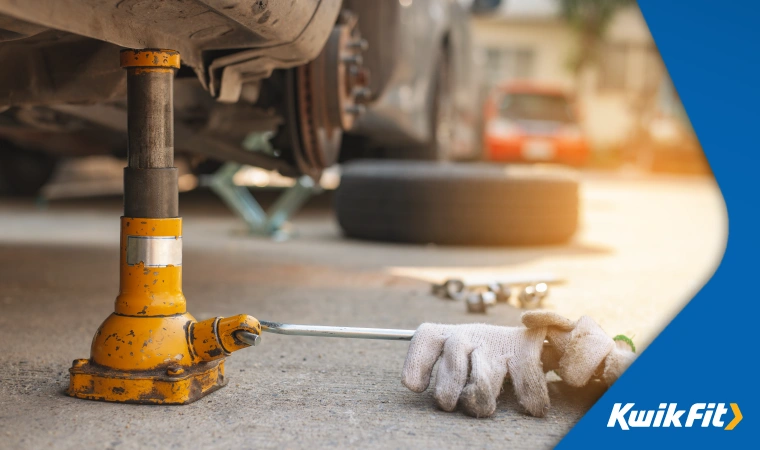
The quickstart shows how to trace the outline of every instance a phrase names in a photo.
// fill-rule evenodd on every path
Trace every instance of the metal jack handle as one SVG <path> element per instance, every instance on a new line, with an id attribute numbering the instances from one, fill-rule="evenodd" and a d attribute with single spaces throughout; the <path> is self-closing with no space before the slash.
<path id="1" fill-rule="evenodd" d="M 416 330 L 369 328 L 305 325 L 289 324 L 274 322 L 260 320 L 261 330 L 268 332 L 277 334 L 301 336 L 326 337 L 349 338 L 385 340 L 410 341 L 413 337 Z M 249 331 L 239 330 L 234 333 L 235 338 L 244 343 L 255 347 L 260 341 L 260 336 Z M 543 346 L 544 350 L 552 346 L 548 341 L 544 341 Z M 595 375 L 594 378 L 599 378 L 599 375 Z"/>
<path id="2" fill-rule="evenodd" d="M 261 327 L 262 331 L 285 335 L 324 337 L 353 338 L 364 339 L 389 340 L 410 341 L 414 335 L 415 330 L 368 328 L 326 326 L 288 324 L 260 320 Z M 260 336 L 254 333 L 246 331 L 238 331 L 235 336 L 242 341 L 250 345 L 257 345 Z"/>
<path id="3" fill-rule="evenodd" d="M 383 340 L 410 341 L 417 330 L 348 327 L 289 324 L 260 320 L 261 330 L 272 333 L 286 335 L 302 336 L 325 337 L 348 338 Z M 235 332 L 235 337 L 240 340 L 249 345 L 256 346 L 260 340 L 260 336 L 254 333 L 243 330 Z M 546 347 L 550 344 L 545 341 L 543 346 Z"/>

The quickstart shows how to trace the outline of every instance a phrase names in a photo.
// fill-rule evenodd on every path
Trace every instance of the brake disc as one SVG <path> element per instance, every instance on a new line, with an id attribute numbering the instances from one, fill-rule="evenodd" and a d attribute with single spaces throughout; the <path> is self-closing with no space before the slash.
<path id="1" fill-rule="evenodd" d="M 288 115 L 298 139 L 292 139 L 293 157 L 299 170 L 317 180 L 324 169 L 336 163 L 340 152 L 342 133 L 352 128 L 356 117 L 364 111 L 363 102 L 371 96 L 367 87 L 369 80 L 368 72 L 363 66 L 362 53 L 367 47 L 367 42 L 361 39 L 355 15 L 344 12 L 320 55 L 310 63 L 293 70 L 286 87 L 291 91 L 287 96 L 290 110 Z"/>

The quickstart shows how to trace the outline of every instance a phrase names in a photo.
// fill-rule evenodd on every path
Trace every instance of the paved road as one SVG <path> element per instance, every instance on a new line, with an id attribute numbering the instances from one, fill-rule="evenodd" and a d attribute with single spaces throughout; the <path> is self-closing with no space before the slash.
<path id="1" fill-rule="evenodd" d="M 117 290 L 119 200 L 55 203 L 42 212 L 22 203 L 0 203 L 0 430 L 0 448 L 205 448 L 408 447 L 427 448 L 484 447 L 545 448 L 557 443 L 602 392 L 597 385 L 578 390 L 551 382 L 552 412 L 543 420 L 522 414 L 508 388 L 494 418 L 478 420 L 436 410 L 429 392 L 416 395 L 400 385 L 400 371 L 406 351 L 406 343 L 323 339 L 265 335 L 261 346 L 234 354 L 227 362 L 228 387 L 194 404 L 182 407 L 120 405 L 76 400 L 64 396 L 71 359 L 86 357 L 94 330 L 109 313 Z M 518 324 L 520 311 L 512 306 L 498 305 L 486 316 L 466 315 L 462 305 L 429 297 L 427 280 L 454 274 L 498 274 L 552 271 L 570 280 L 552 291 L 547 307 L 573 318 L 585 313 L 594 316 L 610 334 L 631 333 L 643 348 L 711 275 L 722 253 L 726 234 L 726 211 L 715 183 L 704 178 L 647 178 L 586 174 L 583 191 L 584 211 L 582 229 L 574 243 L 561 247 L 509 249 L 448 248 L 367 243 L 342 239 L 323 198 L 296 219 L 301 238 L 280 244 L 242 235 L 235 219 L 209 198 L 197 195 L 182 197 L 181 206 L 185 221 L 184 289 L 192 313 L 199 318 L 247 313 L 272 320 L 306 323 L 411 328 L 426 320 L 453 323 L 479 321 L 507 325 Z"/>

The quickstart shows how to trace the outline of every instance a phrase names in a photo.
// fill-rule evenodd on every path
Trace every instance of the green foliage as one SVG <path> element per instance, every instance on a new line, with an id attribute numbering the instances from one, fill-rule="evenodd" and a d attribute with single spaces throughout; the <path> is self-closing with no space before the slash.
<path id="1" fill-rule="evenodd" d="M 576 29 L 583 32 L 592 34 L 598 38 L 602 37 L 614 14 L 622 8 L 636 4 L 636 0 L 558 0 L 560 4 L 560 11 L 563 18 Z"/>
<path id="2" fill-rule="evenodd" d="M 631 349 L 634 353 L 636 352 L 636 348 L 631 338 L 621 334 L 622 335 L 618 335 L 613 338 L 614 341 L 622 341 L 628 344 L 631 348 Z"/>
<path id="3" fill-rule="evenodd" d="M 583 67 L 594 59 L 599 43 L 603 38 L 607 28 L 615 14 L 621 9 L 636 4 L 636 0 L 557 0 L 559 4 L 561 17 L 579 33 L 579 47 L 577 53 L 570 62 L 571 68 L 577 75 Z"/>

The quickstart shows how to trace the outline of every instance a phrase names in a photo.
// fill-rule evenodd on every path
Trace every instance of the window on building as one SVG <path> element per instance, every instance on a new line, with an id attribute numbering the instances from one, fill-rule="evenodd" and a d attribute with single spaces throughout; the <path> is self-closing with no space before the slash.
<path id="1" fill-rule="evenodd" d="M 600 53 L 599 66 L 599 89 L 603 91 L 624 91 L 634 93 L 644 93 L 656 91 L 662 79 L 664 71 L 662 62 L 658 52 L 654 45 L 623 43 L 609 43 L 602 46 Z"/>
<path id="2" fill-rule="evenodd" d="M 534 75 L 534 54 L 533 50 L 524 48 L 486 48 L 486 81 L 492 86 L 513 79 L 527 79 Z"/>

